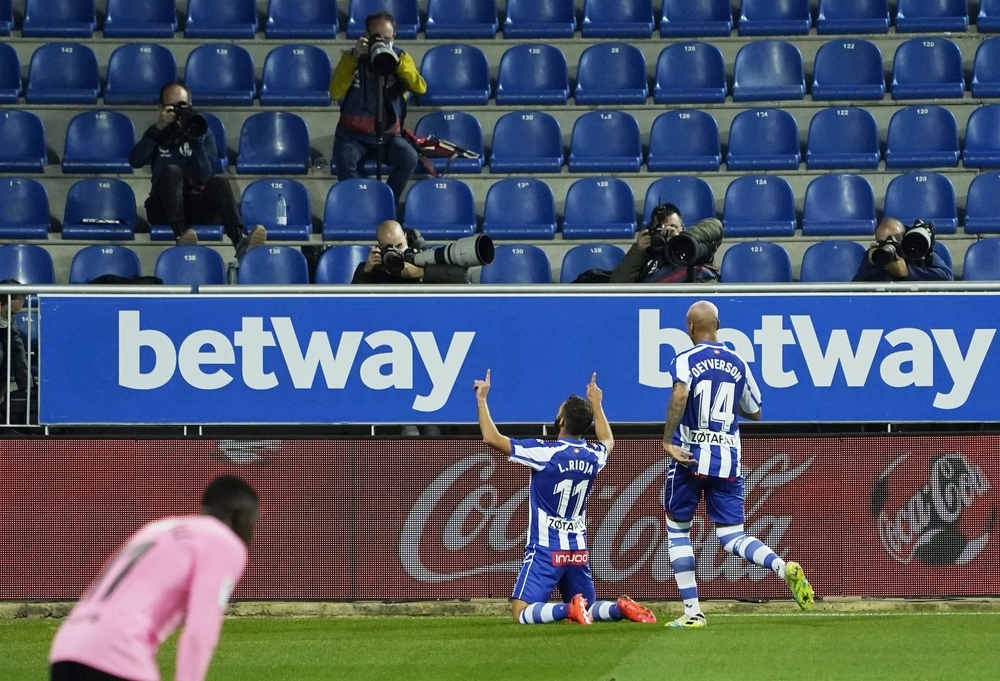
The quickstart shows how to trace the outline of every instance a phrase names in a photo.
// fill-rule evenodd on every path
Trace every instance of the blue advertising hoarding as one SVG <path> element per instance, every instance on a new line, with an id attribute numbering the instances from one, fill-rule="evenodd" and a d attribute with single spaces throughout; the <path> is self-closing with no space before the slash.
<path id="1" fill-rule="evenodd" d="M 868 422 L 999 421 L 1000 349 L 994 339 L 1000 322 L 1000 293 L 851 293 L 702 295 L 627 295 L 619 293 L 484 293 L 471 288 L 461 292 L 372 294 L 121 296 L 41 296 L 41 422 L 47 424 L 179 424 L 476 423 L 472 382 L 492 368 L 491 411 L 498 423 L 551 423 L 559 405 L 570 393 L 583 394 L 591 373 L 597 371 L 611 422 L 661 423 L 672 382 L 668 370 L 673 354 L 689 346 L 684 319 L 687 308 L 700 297 L 714 301 L 720 308 L 721 338 L 748 360 L 763 394 L 763 420 L 787 422 Z"/>

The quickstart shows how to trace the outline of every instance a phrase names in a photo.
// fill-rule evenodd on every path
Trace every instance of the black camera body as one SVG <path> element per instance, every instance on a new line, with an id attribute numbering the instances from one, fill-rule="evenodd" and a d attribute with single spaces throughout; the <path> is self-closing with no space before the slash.
<path id="1" fill-rule="evenodd" d="M 652 210 L 647 231 L 651 238 L 650 249 L 655 252 L 659 253 L 666 249 L 668 241 L 666 226 L 667 212 L 666 205 L 661 203 Z"/>
<path id="2" fill-rule="evenodd" d="M 175 122 L 167 126 L 165 132 L 170 139 L 178 143 L 191 138 L 198 138 L 204 135 L 208 130 L 208 123 L 205 117 L 195 112 L 187 102 L 180 101 L 173 105 L 173 110 L 175 114 Z"/>
<path id="3" fill-rule="evenodd" d="M 932 251 L 935 241 L 935 227 L 933 222 L 926 223 L 918 219 L 904 233 L 902 239 L 898 240 L 893 237 L 877 243 L 871 254 L 871 262 L 876 268 L 883 269 L 898 258 L 901 258 L 908 262 L 918 262 L 927 258 Z"/>
<path id="4" fill-rule="evenodd" d="M 406 263 L 413 264 L 414 254 L 419 251 L 410 247 L 403 250 L 391 246 L 380 247 L 381 257 L 381 268 L 388 273 L 397 276 L 401 274 L 404 268 Z"/>

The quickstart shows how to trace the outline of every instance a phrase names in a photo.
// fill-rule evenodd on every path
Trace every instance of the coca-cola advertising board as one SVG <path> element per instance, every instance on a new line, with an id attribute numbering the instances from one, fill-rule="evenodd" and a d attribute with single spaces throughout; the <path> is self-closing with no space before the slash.
<path id="1" fill-rule="evenodd" d="M 352 599 L 507 598 L 519 569 L 525 536 L 528 471 L 472 440 L 369 440 L 357 441 L 9 440 L 0 445 L 0 599 L 76 598 L 112 551 L 142 524 L 166 515 L 195 512 L 203 485 L 217 474 L 234 473 L 247 479 L 261 495 L 262 512 L 246 575 L 234 592 L 239 599 Z M 842 438 L 744 438 L 747 529 L 785 558 L 801 561 L 820 596 L 1000 595 L 1000 558 L 997 523 L 1000 436 L 926 437 L 873 436 Z M 666 463 L 658 440 L 619 440 L 606 468 L 599 474 L 586 508 L 591 564 L 600 597 L 628 594 L 641 599 L 678 598 L 669 564 L 661 493 Z M 765 571 L 723 552 L 711 524 L 699 513 L 691 529 L 700 590 L 706 598 L 787 598 L 785 584 Z"/>

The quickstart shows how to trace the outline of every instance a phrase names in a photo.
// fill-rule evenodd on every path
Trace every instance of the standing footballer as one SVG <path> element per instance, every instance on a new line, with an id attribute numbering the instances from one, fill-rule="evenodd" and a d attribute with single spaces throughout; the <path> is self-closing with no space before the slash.
<path id="1" fill-rule="evenodd" d="M 596 476 L 606 463 L 615 440 L 602 407 L 602 390 L 596 385 L 596 372 L 586 389 L 587 401 L 573 394 L 560 405 L 555 422 L 558 438 L 555 442 L 534 439 L 514 440 L 500 434 L 490 415 L 486 397 L 490 388 L 490 374 L 488 370 L 485 379 L 474 381 L 478 407 L 478 418 L 484 442 L 514 462 L 530 468 L 528 533 L 523 563 L 511 597 L 513 621 L 523 624 L 547 623 L 567 619 L 587 626 L 596 620 L 628 620 L 647 623 L 656 622 L 653 613 L 624 595 L 615 602 L 597 601 L 589 563 L 586 535 L 586 502 Z M 599 443 L 587 443 L 582 436 L 594 423 Z M 548 603 L 556 586 L 562 596 L 564 603 Z"/>
<path id="2" fill-rule="evenodd" d="M 149 523 L 135 533 L 93 581 L 57 632 L 50 653 L 51 681 L 159 681 L 156 657 L 158 647 L 181 623 L 185 627 L 178 640 L 175 681 L 201 681 L 205 678 L 220 632 L 222 617 L 232 589 L 244 572 L 248 550 L 259 515 L 258 496 L 248 484 L 235 476 L 221 476 L 212 481 L 203 492 L 200 515 L 176 516 Z"/>
<path id="3" fill-rule="evenodd" d="M 759 540 L 744 533 L 744 485 L 740 457 L 740 435 L 736 414 L 757 421 L 761 414 L 761 395 L 749 367 L 741 357 L 718 341 L 717 334 L 720 324 L 716 306 L 705 300 L 691 305 L 686 317 L 688 334 L 694 344 L 693 348 L 677 354 L 670 369 L 673 380 L 673 392 L 668 406 L 663 441 L 663 448 L 673 460 L 668 467 L 664 490 L 664 505 L 666 510 L 670 560 L 685 609 L 684 615 L 668 624 L 673 627 L 705 627 L 706 620 L 699 603 L 695 578 L 695 562 L 689 535 L 696 507 L 704 495 L 708 518 L 714 522 L 719 542 L 727 552 L 770 570 L 785 580 L 799 606 L 804 610 L 813 605 L 813 591 L 799 563 L 785 561 Z"/>

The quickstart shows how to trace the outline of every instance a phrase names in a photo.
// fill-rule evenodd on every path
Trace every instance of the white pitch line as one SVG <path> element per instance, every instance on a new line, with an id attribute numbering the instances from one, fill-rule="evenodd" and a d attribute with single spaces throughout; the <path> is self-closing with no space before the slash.
<path id="1" fill-rule="evenodd" d="M 994 616 L 1000 615 L 1000 611 L 946 611 L 936 612 L 916 611 L 914 612 L 870 612 L 848 613 L 748 613 L 744 614 L 736 613 L 706 613 L 708 618 L 725 617 L 808 617 L 812 618 L 819 617 L 889 617 L 912 616 L 952 616 L 961 615 Z"/>

